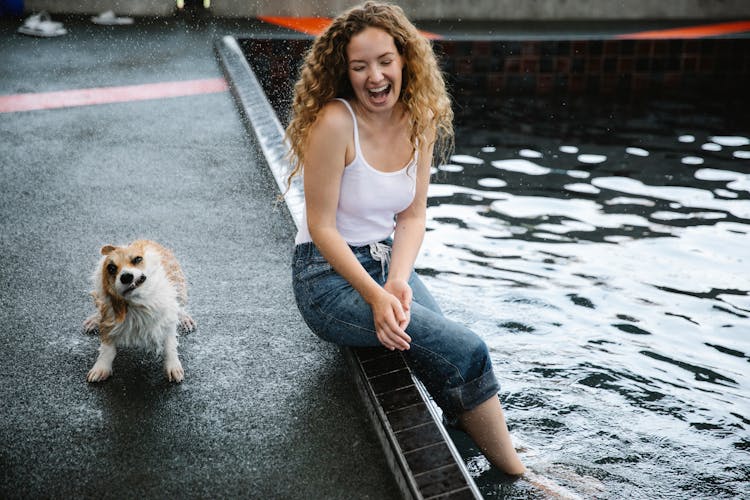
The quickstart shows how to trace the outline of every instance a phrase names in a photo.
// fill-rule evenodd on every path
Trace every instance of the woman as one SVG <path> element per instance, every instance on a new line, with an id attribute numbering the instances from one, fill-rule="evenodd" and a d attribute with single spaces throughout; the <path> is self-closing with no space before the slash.
<path id="1" fill-rule="evenodd" d="M 412 268 L 424 236 L 428 185 L 433 152 L 444 161 L 453 142 L 452 114 L 444 83 L 429 42 L 415 29 L 398 6 L 369 2 L 341 14 L 315 42 L 306 56 L 295 90 L 292 119 L 286 131 L 294 169 L 288 180 L 304 171 L 305 213 L 296 240 L 293 268 L 295 297 L 303 317 L 316 336 L 343 346 L 378 346 L 403 351 L 407 361 L 441 407 L 448 420 L 466 430 L 493 464 L 509 475 L 519 475 L 526 471 L 513 448 L 497 394 L 499 389 L 486 345 L 476 334 L 446 318 Z"/>

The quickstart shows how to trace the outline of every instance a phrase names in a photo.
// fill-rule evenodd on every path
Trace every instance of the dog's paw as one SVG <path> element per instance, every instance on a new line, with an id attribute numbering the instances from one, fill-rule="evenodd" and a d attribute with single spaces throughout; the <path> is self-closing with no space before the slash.
<path id="1" fill-rule="evenodd" d="M 186 333 L 192 332 L 197 328 L 197 324 L 188 313 L 183 311 L 178 314 L 178 325 L 181 330 Z"/>
<path id="2" fill-rule="evenodd" d="M 172 361 L 174 362 L 165 363 L 165 371 L 168 378 L 170 382 L 174 382 L 178 383 L 184 381 L 184 371 L 182 366 L 179 360 Z"/>
<path id="3" fill-rule="evenodd" d="M 97 332 L 99 327 L 100 321 L 100 317 L 98 313 L 95 313 L 90 316 L 84 320 L 83 325 L 83 329 L 84 333 L 88 334 L 92 334 Z"/>
<path id="4" fill-rule="evenodd" d="M 91 383 L 103 381 L 107 379 L 112 373 L 112 368 L 96 363 L 88 373 L 87 377 L 87 381 Z"/>

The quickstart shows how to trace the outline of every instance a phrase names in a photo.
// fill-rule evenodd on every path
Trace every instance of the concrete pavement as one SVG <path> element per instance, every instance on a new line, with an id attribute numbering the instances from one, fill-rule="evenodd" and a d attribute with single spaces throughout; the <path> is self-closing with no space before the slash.
<path id="1" fill-rule="evenodd" d="M 314 338 L 304 325 L 293 303 L 288 266 L 294 227 L 285 206 L 275 204 L 277 188 L 257 148 L 246 133 L 229 91 L 180 97 L 0 114 L 0 325 L 0 498 L 74 497 L 131 498 L 395 498 L 399 494 L 339 350 Z M 131 27 L 97 27 L 82 19 L 66 18 L 69 35 L 54 39 L 34 39 L 15 34 L 16 21 L 0 21 L 0 95 L 218 78 L 221 74 L 211 47 L 218 35 L 251 31 L 254 23 L 242 20 L 193 24 L 175 18 L 139 20 Z M 115 361 L 113 378 L 103 384 L 86 384 L 85 375 L 95 359 L 98 339 L 81 333 L 81 322 L 92 310 L 89 279 L 102 244 L 123 243 L 144 236 L 171 247 L 182 263 L 190 285 L 190 309 L 199 329 L 179 340 L 187 380 L 176 386 L 165 381 L 159 361 L 136 351 L 122 350 Z"/>

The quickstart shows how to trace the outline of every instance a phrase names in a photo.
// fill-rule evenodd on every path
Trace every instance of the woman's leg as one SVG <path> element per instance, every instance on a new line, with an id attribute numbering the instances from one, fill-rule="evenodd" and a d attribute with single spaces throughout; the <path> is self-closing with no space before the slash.
<path id="1" fill-rule="evenodd" d="M 489 460 L 501 470 L 509 474 L 519 474 L 524 471 L 512 447 L 497 395 L 499 386 L 494 376 L 486 344 L 474 332 L 444 317 L 436 303 L 419 279 L 414 274 L 410 282 L 414 295 L 410 322 L 406 330 L 412 338 L 411 348 L 404 352 L 405 358 L 451 422 L 462 422 L 467 432 L 487 454 Z M 294 285 L 296 298 L 303 316 L 313 332 L 322 338 L 340 345 L 357 346 L 380 346 L 375 333 L 372 312 L 369 306 L 353 288 L 342 278 L 314 250 L 308 250 L 306 256 L 295 255 Z M 383 279 L 379 263 L 359 254 L 361 262 L 373 277 Z"/>
<path id="2" fill-rule="evenodd" d="M 526 470 L 516 452 L 511 439 L 500 402 L 497 397 L 492 397 L 473 409 L 465 412 L 459 416 L 460 426 L 473 440 L 480 448 L 488 460 L 499 469 L 508 475 L 522 475 Z"/>
<path id="3" fill-rule="evenodd" d="M 506 474 L 513 475 L 522 475 L 526 470 L 515 450 L 507 427 L 503 411 L 498 397 L 493 395 L 472 409 L 464 412 L 458 416 L 458 424 L 473 440 L 480 448 L 491 463 Z M 442 315 L 439 306 L 419 277 L 414 272 L 409 282 L 412 288 L 414 301 L 431 310 Z"/>

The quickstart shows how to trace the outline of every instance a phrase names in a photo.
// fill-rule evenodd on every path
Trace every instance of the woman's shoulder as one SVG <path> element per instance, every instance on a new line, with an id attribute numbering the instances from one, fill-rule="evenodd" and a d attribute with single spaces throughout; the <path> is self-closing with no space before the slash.
<path id="1" fill-rule="evenodd" d="M 330 101 L 323 106 L 319 112 L 316 121 L 316 127 L 320 127 L 326 130 L 337 132 L 345 132 L 353 130 L 353 120 L 351 115 L 344 102 L 336 99 Z"/>

